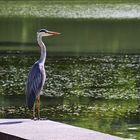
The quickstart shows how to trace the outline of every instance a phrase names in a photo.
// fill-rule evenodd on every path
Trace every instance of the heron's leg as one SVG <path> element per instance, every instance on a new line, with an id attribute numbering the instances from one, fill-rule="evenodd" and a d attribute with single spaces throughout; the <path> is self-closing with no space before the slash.
<path id="1" fill-rule="evenodd" d="M 38 115 L 38 119 L 40 119 L 40 96 L 38 96 L 37 99 L 37 107 Z"/>
<path id="2" fill-rule="evenodd" d="M 35 117 L 35 104 L 34 102 L 33 109 L 33 120 Z"/>

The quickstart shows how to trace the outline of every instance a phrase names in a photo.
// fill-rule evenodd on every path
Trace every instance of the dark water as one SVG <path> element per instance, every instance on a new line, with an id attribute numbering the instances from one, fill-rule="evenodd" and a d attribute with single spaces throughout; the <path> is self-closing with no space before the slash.
<path id="1" fill-rule="evenodd" d="M 0 39 L 0 46 L 3 51 L 7 50 L 9 52 L 10 50 L 25 51 L 32 51 L 37 50 L 36 37 L 36 32 L 41 28 L 48 28 L 46 29 L 57 31 L 62 33 L 60 36 L 48 38 L 44 40 L 48 46 L 48 50 L 50 53 L 55 51 L 57 55 L 61 55 L 62 53 L 74 55 L 88 54 L 97 53 L 140 53 L 140 46 L 139 48 L 140 40 L 139 38 L 140 34 L 140 20 L 100 20 L 68 19 L 64 19 L 42 18 L 4 18 L 0 17 L 0 32 L 1 30 Z"/>

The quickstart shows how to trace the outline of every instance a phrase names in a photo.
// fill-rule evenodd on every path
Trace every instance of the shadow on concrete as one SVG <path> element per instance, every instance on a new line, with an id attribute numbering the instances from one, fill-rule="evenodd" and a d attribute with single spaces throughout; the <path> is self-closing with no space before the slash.
<path id="1" fill-rule="evenodd" d="M 22 121 L 11 121 L 13 122 L 10 121 L 8 122 L 4 122 L 0 123 L 0 125 L 10 125 L 15 124 L 22 123 Z"/>

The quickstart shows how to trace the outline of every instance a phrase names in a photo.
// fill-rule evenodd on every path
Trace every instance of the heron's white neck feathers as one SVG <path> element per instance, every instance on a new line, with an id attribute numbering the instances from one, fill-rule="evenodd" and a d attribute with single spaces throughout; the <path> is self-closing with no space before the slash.
<path id="1" fill-rule="evenodd" d="M 37 34 L 37 40 L 41 51 L 40 60 L 39 58 L 39 63 L 43 63 L 44 65 L 46 58 L 46 47 L 42 40 L 42 38 L 41 34 Z"/>

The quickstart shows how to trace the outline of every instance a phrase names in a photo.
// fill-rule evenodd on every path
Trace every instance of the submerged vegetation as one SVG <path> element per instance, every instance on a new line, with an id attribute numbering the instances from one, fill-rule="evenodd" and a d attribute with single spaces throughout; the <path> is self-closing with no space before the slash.
<path id="1" fill-rule="evenodd" d="M 47 74 L 47 78 L 44 89 L 44 95 L 51 97 L 67 97 L 71 96 L 100 98 L 109 99 L 134 99 L 139 98 L 139 89 L 140 75 L 139 71 L 140 67 L 140 59 L 139 55 L 95 55 L 97 56 L 77 57 L 49 57 L 46 62 L 45 67 Z M 1 81 L 0 82 L 1 85 L 0 90 L 0 94 L 9 95 L 13 95 L 24 94 L 25 83 L 27 75 L 31 65 L 36 61 L 36 56 L 28 56 L 23 55 L 19 56 L 12 56 L 2 56 L 0 60 L 1 65 L 0 68 L 1 73 L 0 76 Z"/>

